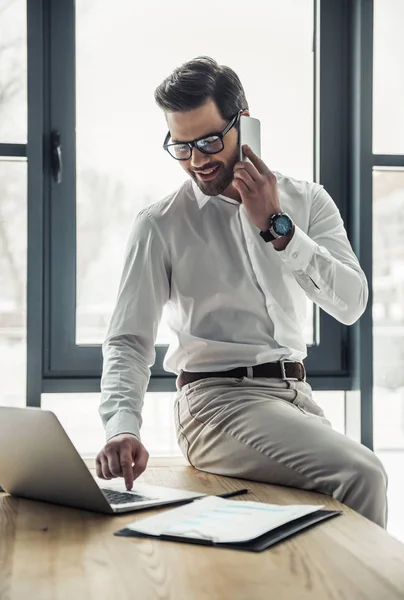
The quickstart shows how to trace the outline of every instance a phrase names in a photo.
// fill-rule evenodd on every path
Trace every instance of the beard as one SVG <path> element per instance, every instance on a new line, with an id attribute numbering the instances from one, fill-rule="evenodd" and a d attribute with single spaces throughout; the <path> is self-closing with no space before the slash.
<path id="1" fill-rule="evenodd" d="M 236 149 L 229 159 L 227 164 L 218 161 L 214 163 L 209 163 L 209 168 L 219 167 L 215 178 L 210 181 L 201 181 L 193 171 L 189 172 L 191 177 L 196 183 L 201 191 L 208 196 L 216 196 L 222 194 L 231 184 L 234 178 L 234 166 L 239 160 L 239 151 L 237 147 Z"/>

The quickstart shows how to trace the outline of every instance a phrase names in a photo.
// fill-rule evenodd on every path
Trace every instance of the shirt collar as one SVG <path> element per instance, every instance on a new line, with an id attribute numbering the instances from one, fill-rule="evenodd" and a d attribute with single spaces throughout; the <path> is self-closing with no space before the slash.
<path id="1" fill-rule="evenodd" d="M 198 204 L 199 208 L 201 208 L 211 199 L 216 197 L 229 203 L 240 205 L 238 201 L 222 195 L 214 196 L 208 196 L 203 193 L 198 186 L 194 180 L 191 180 L 193 191 Z"/>

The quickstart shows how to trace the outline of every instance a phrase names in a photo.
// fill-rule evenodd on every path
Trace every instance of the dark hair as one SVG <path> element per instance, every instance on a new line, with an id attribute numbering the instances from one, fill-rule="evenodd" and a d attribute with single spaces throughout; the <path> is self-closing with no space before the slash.
<path id="1" fill-rule="evenodd" d="M 230 67 L 219 65 L 213 58 L 202 56 L 185 63 L 176 69 L 156 88 L 154 95 L 157 105 L 166 112 L 179 112 L 192 110 L 205 104 L 210 98 L 214 100 L 223 119 L 231 119 L 240 109 L 248 109 L 248 105 L 243 87 L 238 76 Z"/>

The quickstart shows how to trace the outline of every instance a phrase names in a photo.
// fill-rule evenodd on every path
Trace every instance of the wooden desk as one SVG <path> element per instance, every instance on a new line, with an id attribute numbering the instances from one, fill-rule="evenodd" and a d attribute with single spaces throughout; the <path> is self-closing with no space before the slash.
<path id="1" fill-rule="evenodd" d="M 112 533 L 132 520 L 151 515 L 155 510 L 112 517 L 25 500 L 20 500 L 1 494 L 0 499 L 0 600 L 54 600 L 104 599 L 175 600 L 301 600 L 360 600 L 364 599 L 393 600 L 404 599 L 404 545 L 377 526 L 344 507 L 346 513 L 259 554 L 148 540 L 116 537 Z M 341 509 L 339 503 L 325 496 L 291 489 L 254 483 L 204 474 L 184 465 L 182 460 L 151 460 L 142 480 L 146 482 L 213 493 L 218 493 L 240 487 L 249 487 L 253 493 L 240 498 L 278 503 L 324 503 L 328 509 Z"/>

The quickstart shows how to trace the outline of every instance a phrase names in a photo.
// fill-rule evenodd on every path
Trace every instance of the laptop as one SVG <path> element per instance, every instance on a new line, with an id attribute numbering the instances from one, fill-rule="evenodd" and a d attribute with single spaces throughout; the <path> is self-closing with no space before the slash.
<path id="1" fill-rule="evenodd" d="M 93 477 L 56 416 L 52 411 L 36 408 L 0 407 L 0 483 L 5 492 L 19 497 L 48 502 L 102 513 L 113 514 L 128 512 L 151 507 L 157 507 L 204 497 L 206 494 L 134 482 L 132 491 L 126 490 L 123 478 L 107 481 Z"/>

